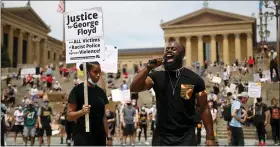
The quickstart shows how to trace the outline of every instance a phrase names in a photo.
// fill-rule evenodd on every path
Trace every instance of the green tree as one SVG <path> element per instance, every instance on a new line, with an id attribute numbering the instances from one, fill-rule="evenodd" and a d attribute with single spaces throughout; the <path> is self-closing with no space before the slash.
<path id="1" fill-rule="evenodd" d="M 1 68 L 11 67 L 11 64 L 10 59 L 8 54 L 8 50 L 6 46 L 5 48 L 2 44 L 1 49 Z"/>

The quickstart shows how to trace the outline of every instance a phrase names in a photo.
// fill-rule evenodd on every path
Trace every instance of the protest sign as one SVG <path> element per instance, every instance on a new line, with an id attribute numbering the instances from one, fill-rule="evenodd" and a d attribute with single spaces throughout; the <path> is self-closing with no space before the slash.
<path id="1" fill-rule="evenodd" d="M 101 63 L 101 68 L 103 72 L 108 73 L 117 73 L 118 69 L 118 48 L 116 46 L 106 45 L 105 46 L 105 58 Z"/>
<path id="2" fill-rule="evenodd" d="M 230 84 L 229 92 L 234 93 L 236 89 L 237 85 L 233 84 Z"/>
<path id="3" fill-rule="evenodd" d="M 253 74 L 254 80 L 254 82 L 256 82 L 260 81 L 260 77 L 259 74 Z"/>
<path id="4" fill-rule="evenodd" d="M 261 97 L 261 83 L 259 83 L 249 82 L 248 85 L 248 96 L 251 97 L 256 98 Z"/>
<path id="5" fill-rule="evenodd" d="M 122 91 L 119 89 L 113 89 L 115 90 L 111 90 L 112 96 L 112 100 L 115 102 L 124 102 L 128 100 L 130 100 L 130 90 L 126 90 Z"/>
<path id="6" fill-rule="evenodd" d="M 36 74 L 36 68 L 25 68 L 21 69 L 21 76 L 28 75 L 29 74 L 33 75 Z"/>
<path id="7" fill-rule="evenodd" d="M 104 46 L 104 42 L 103 38 L 84 38 L 86 39 L 67 40 L 66 43 L 66 63 L 75 63 L 83 61 L 84 62 L 89 62 L 96 61 L 100 62 L 104 60 L 104 51 L 105 47 Z"/>
<path id="8" fill-rule="evenodd" d="M 212 80 L 213 83 L 217 83 L 220 84 L 222 80 L 220 77 L 218 77 L 214 76 Z"/>
<path id="9" fill-rule="evenodd" d="M 66 48 L 66 63 L 76 63 L 83 62 L 84 82 L 84 104 L 88 106 L 88 92 L 86 62 L 91 62 L 96 61 L 100 62 L 104 60 L 104 52 L 105 46 L 104 48 L 103 31 L 103 16 L 101 7 L 98 7 L 90 9 L 84 10 L 80 10 L 73 12 L 69 12 L 65 13 L 64 17 Z M 86 132 L 90 132 L 89 129 L 89 114 L 86 114 L 85 117 Z"/>
<path id="10" fill-rule="evenodd" d="M 103 17 L 102 8 L 100 7 L 97 7 L 89 9 L 74 11 L 65 13 L 64 15 L 65 23 L 65 40 L 71 40 L 87 38 L 92 37 L 100 37 L 104 35 L 103 32 Z"/>

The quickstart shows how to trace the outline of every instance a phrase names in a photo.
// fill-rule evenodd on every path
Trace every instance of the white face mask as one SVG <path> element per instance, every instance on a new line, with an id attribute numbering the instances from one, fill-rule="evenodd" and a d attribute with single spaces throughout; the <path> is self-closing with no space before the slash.
<path id="1" fill-rule="evenodd" d="M 93 81 L 90 77 L 88 80 L 89 84 L 90 83 L 94 86 L 98 85 L 96 84 L 98 83 L 93 82 Z"/>

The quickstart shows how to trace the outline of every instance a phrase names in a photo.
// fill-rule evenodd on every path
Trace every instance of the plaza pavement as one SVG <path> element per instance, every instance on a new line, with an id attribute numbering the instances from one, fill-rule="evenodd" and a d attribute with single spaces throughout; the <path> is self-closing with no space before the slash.
<path id="1" fill-rule="evenodd" d="M 51 146 L 66 146 L 66 144 L 60 144 L 60 137 L 52 137 L 51 140 Z M 253 139 L 245 139 L 245 145 L 248 146 L 253 146 L 258 144 L 258 141 Z M 146 145 L 144 144 L 145 142 L 143 138 L 139 141 L 141 142 L 136 141 L 135 146 L 152 146 L 150 145 Z M 6 139 L 7 141 L 7 145 L 10 146 L 15 146 L 14 144 L 13 138 L 11 137 Z M 223 146 L 227 145 L 227 140 L 225 139 L 219 139 L 219 146 Z M 16 146 L 20 146 L 24 145 L 23 142 L 22 138 L 17 138 L 17 144 Z M 122 144 L 120 142 L 118 139 L 114 139 L 113 145 L 117 146 Z M 273 141 L 272 140 L 268 140 L 267 142 L 267 146 L 269 146 L 273 145 Z M 205 138 L 202 138 L 201 145 L 202 146 L 204 146 L 205 140 Z M 151 145 L 152 138 L 153 137 L 148 137 L 148 141 Z M 35 146 L 38 146 L 38 140 L 36 137 Z M 48 139 L 44 138 L 45 142 Z M 127 143 L 129 143 L 129 139 L 128 138 Z M 128 146 L 130 145 L 125 145 Z"/>

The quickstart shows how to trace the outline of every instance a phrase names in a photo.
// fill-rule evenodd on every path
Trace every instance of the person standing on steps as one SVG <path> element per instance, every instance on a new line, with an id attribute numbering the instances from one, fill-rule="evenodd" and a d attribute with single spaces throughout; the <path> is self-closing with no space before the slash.
<path id="1" fill-rule="evenodd" d="M 24 116 L 23 107 L 20 105 L 16 111 L 14 112 L 15 122 L 15 132 L 14 141 L 14 145 L 16 145 L 16 140 L 18 133 L 22 133 L 21 134 L 23 138 L 24 121 Z"/>
<path id="2" fill-rule="evenodd" d="M 152 146 L 166 146 L 170 145 L 183 146 L 197 146 L 196 140 L 195 129 L 198 121 L 193 117 L 197 114 L 195 108 L 195 98 L 199 102 L 201 117 L 206 130 L 206 145 L 216 145 L 213 129 L 213 123 L 211 113 L 207 103 L 207 93 L 205 90 L 205 85 L 203 80 L 199 75 L 188 69 L 183 67 L 183 59 L 185 55 L 185 49 L 183 45 L 177 42 L 173 41 L 166 46 L 164 57 L 151 60 L 135 77 L 130 87 L 131 92 L 139 92 L 153 88 L 156 94 L 157 120 L 156 125 L 156 129 L 153 135 Z M 154 68 L 158 67 L 163 64 L 165 71 L 155 71 L 150 73 Z"/>
<path id="3" fill-rule="evenodd" d="M 36 128 L 38 116 L 38 112 L 35 108 L 32 101 L 28 99 L 27 106 L 24 110 L 24 131 L 23 129 L 24 143 L 26 147 L 27 143 L 28 137 L 30 137 L 31 146 L 33 146 L 34 145 L 35 137 Z"/>
<path id="4" fill-rule="evenodd" d="M 270 122 L 272 130 L 272 135 L 274 142 L 275 146 L 280 145 L 280 107 L 278 105 L 277 99 L 275 98 L 274 97 L 271 101 L 271 106 L 269 108 L 270 113 L 269 118 L 270 116 Z"/>
<path id="5" fill-rule="evenodd" d="M 149 144 L 147 141 L 147 130 L 148 118 L 148 114 L 145 109 L 146 108 L 142 106 L 141 110 L 138 115 L 138 119 L 139 117 L 138 121 L 139 125 L 138 125 L 140 130 L 138 136 L 138 141 L 140 142 L 142 131 L 142 130 L 144 131 L 145 143 L 146 145 L 150 145 Z"/>

